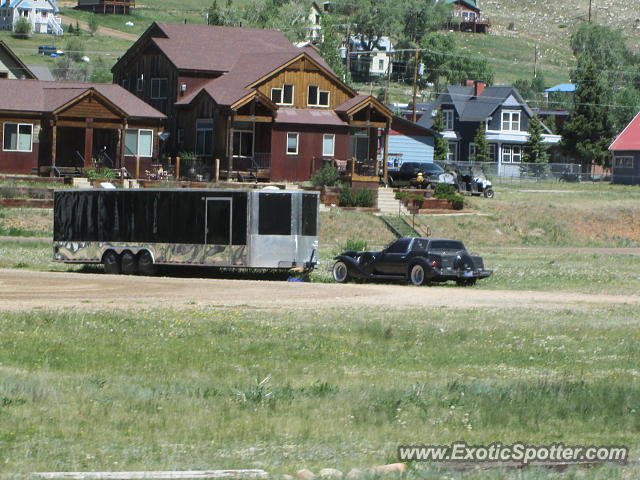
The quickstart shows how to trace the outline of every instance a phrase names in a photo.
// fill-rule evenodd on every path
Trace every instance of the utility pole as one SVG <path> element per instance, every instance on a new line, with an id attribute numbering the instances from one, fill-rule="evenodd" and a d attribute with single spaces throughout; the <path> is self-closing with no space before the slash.
<path id="1" fill-rule="evenodd" d="M 415 64 L 414 68 L 413 89 L 413 98 L 412 121 L 416 123 L 416 112 L 417 90 L 417 84 L 419 55 L 419 51 L 417 48 L 415 51 Z"/>
<path id="2" fill-rule="evenodd" d="M 346 74 L 350 76 L 350 36 L 351 24 L 350 22 L 347 26 L 346 37 Z"/>
<path id="3" fill-rule="evenodd" d="M 540 50 L 538 45 L 535 46 L 534 57 L 534 69 L 533 74 L 534 78 L 537 78 L 537 62 Z"/>
<path id="4" fill-rule="evenodd" d="M 386 87 L 384 97 L 384 101 L 385 105 L 388 103 L 390 84 L 392 68 L 392 62 L 393 54 L 389 51 L 388 57 L 387 78 Z"/>
<path id="5" fill-rule="evenodd" d="M 589 0 L 589 5 L 588 22 L 591 23 L 592 23 L 592 0 Z"/>

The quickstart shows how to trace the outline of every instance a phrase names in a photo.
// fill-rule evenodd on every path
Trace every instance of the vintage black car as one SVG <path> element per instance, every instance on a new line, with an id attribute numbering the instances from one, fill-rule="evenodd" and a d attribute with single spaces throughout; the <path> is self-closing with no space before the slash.
<path id="1" fill-rule="evenodd" d="M 390 185 L 398 185 L 404 183 L 409 183 L 417 177 L 418 173 L 422 173 L 424 178 L 429 181 L 436 181 L 441 174 L 445 173 L 443 169 L 438 164 L 423 162 L 405 162 L 396 170 L 389 170 L 388 181 Z"/>
<path id="2" fill-rule="evenodd" d="M 471 255 L 467 252 L 462 242 L 454 240 L 431 238 L 401 238 L 394 241 L 381 251 L 346 251 L 336 257 L 332 272 L 333 278 L 336 282 L 343 283 L 350 279 L 365 280 L 404 280 L 418 286 L 423 284 L 443 282 L 454 280 L 459 285 L 473 285 L 479 279 L 486 278 L 492 274 L 492 270 L 485 270 L 482 257 Z"/>

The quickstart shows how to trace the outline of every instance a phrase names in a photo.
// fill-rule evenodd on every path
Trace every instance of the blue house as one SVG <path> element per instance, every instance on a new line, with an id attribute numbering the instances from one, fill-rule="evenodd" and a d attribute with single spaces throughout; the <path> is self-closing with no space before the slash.
<path id="1" fill-rule="evenodd" d="M 419 162 L 434 162 L 434 153 L 435 137 L 437 133 L 430 129 L 412 122 L 401 117 L 394 116 L 392 121 L 388 139 L 388 160 L 390 168 L 398 168 L 404 161 Z"/>
<path id="2" fill-rule="evenodd" d="M 513 86 L 494 86 L 488 87 L 482 82 L 467 81 L 465 86 L 450 86 L 433 103 L 421 105 L 420 118 L 417 122 L 420 126 L 431 129 L 438 110 L 442 111 L 444 122 L 444 130 L 442 134 L 448 141 L 449 150 L 447 160 L 453 162 L 473 161 L 475 157 L 475 136 L 480 125 L 484 124 L 489 145 L 491 161 L 504 165 L 520 164 L 523 160 L 523 147 L 529 137 L 529 123 L 534 113 Z M 552 145 L 557 144 L 562 138 L 558 135 L 553 135 L 544 124 L 543 142 Z"/>

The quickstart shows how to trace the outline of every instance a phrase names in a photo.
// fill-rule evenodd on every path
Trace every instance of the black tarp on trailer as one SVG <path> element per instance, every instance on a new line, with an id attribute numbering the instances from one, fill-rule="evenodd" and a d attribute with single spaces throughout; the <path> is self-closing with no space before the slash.
<path id="1" fill-rule="evenodd" d="M 59 191 L 55 193 L 54 212 L 54 241 L 83 242 L 97 241 L 102 242 L 169 243 L 205 244 L 205 219 L 206 199 L 230 198 L 233 212 L 231 216 L 232 232 L 232 245 L 247 245 L 248 192 L 227 191 L 141 190 L 132 191 L 112 190 L 96 190 L 92 191 Z M 229 213 L 210 211 L 208 220 L 209 242 L 229 237 Z"/>

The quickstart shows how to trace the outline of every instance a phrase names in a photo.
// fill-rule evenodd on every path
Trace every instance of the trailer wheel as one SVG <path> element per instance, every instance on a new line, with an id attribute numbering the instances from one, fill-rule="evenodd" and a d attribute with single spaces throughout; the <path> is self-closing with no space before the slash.
<path id="1" fill-rule="evenodd" d="M 139 253 L 137 261 L 138 263 L 138 274 L 145 276 L 155 276 L 157 269 L 154 263 L 153 258 L 149 251 L 146 250 Z"/>
<path id="2" fill-rule="evenodd" d="M 127 251 L 122 254 L 121 263 L 121 273 L 127 275 L 133 275 L 137 273 L 138 267 L 138 260 L 136 256 L 132 253 Z"/>
<path id="3" fill-rule="evenodd" d="M 121 265 L 119 256 L 114 250 L 109 250 L 104 254 L 103 259 L 103 263 L 106 274 L 121 274 Z"/>

